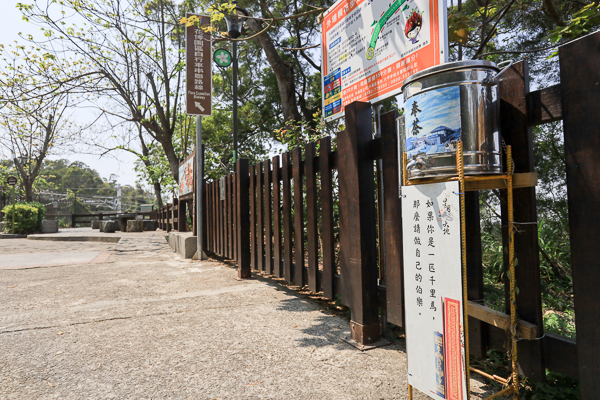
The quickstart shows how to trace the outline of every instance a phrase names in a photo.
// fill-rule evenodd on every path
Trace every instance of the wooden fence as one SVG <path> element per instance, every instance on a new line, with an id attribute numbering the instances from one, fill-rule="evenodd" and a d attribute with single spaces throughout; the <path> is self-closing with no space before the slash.
<path id="1" fill-rule="evenodd" d="M 398 145 L 396 131 L 396 111 L 381 115 L 381 137 L 372 139 L 371 104 L 355 102 L 346 107 L 345 130 L 337 135 L 337 150 L 332 152 L 332 139 L 328 137 L 252 166 L 244 159 L 238 160 L 235 173 L 206 184 L 205 192 L 206 250 L 237 261 L 240 277 L 249 277 L 252 269 L 322 293 L 328 299 L 340 295 L 342 303 L 351 307 L 351 337 L 361 345 L 378 341 L 382 323 L 390 322 L 403 327 L 402 225 L 398 181 Z M 505 143 L 512 146 L 516 173 L 534 172 L 532 126 L 563 120 L 567 176 L 567 184 L 577 340 L 544 331 L 543 322 L 535 187 L 514 189 L 515 221 L 522 224 L 515 238 L 516 276 L 518 288 L 517 307 L 522 329 L 534 328 L 535 336 L 518 341 L 519 365 L 523 375 L 543 381 L 547 368 L 580 380 L 581 399 L 597 398 L 600 388 L 600 304 L 595 297 L 600 283 L 600 259 L 596 251 L 600 234 L 600 114 L 597 110 L 600 98 L 600 32 L 562 46 L 559 51 L 561 84 L 530 93 L 527 61 L 516 63 L 502 76 L 500 84 L 501 130 Z M 475 306 L 484 298 L 482 257 L 478 191 L 466 192 L 467 263 L 469 310 L 469 342 L 472 355 L 483 356 L 489 348 L 506 350 L 507 332 L 499 327 L 506 323 L 507 315 Z M 380 160 L 382 174 L 375 174 L 375 162 Z M 334 226 L 334 212 L 339 212 L 339 227 Z M 506 223 L 507 209 L 501 207 L 502 220 Z M 508 242 L 505 230 L 502 244 L 506 250 Z M 167 222 L 163 229 L 169 230 L 175 222 Z"/>
<path id="2" fill-rule="evenodd" d="M 195 213 L 192 209 L 193 204 L 193 200 L 191 196 L 182 199 L 174 198 L 173 203 L 169 203 L 150 212 L 150 219 L 158 221 L 158 228 L 168 232 L 173 231 L 184 232 L 188 231 L 187 216 L 192 215 L 192 226 L 193 234 L 196 235 L 196 222 L 194 217 Z"/>
<path id="3" fill-rule="evenodd" d="M 90 224 L 94 220 L 98 220 L 102 221 L 103 219 L 108 220 L 112 217 L 116 218 L 120 214 L 133 214 L 145 217 L 150 217 L 152 212 L 138 212 L 116 213 L 101 212 L 99 213 L 77 214 L 71 214 L 71 226 L 74 227 L 78 224 Z M 47 217 L 52 217 L 55 215 L 47 215 Z M 69 217 L 66 215 L 62 217 Z"/>

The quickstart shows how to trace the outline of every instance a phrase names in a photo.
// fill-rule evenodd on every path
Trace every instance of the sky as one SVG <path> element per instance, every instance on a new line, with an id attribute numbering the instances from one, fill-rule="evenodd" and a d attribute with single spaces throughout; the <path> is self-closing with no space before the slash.
<path id="1" fill-rule="evenodd" d="M 95 155 L 84 153 L 92 153 L 94 149 L 89 149 L 89 151 L 84 148 L 81 153 L 75 154 L 61 154 L 48 156 L 48 159 L 59 159 L 63 158 L 72 161 L 79 161 L 84 163 L 95 170 L 104 178 L 108 179 L 111 174 L 118 175 L 117 182 L 123 185 L 129 185 L 134 186 L 136 181 L 136 174 L 134 170 L 134 166 L 135 156 L 124 151 L 115 152 L 112 156 L 99 157 Z M 28 3 L 28 1 L 18 0 L 1 0 L 3 11 L 3 20 L 0 26 L 0 43 L 5 45 L 14 43 L 14 39 L 24 44 L 24 42 L 19 36 L 19 32 L 32 34 L 34 37 L 38 36 L 39 28 L 23 20 L 20 11 L 15 7 L 18 2 Z M 73 122 L 83 125 L 90 121 L 93 117 L 91 112 L 84 110 L 78 110 L 73 113 Z M 3 156 L 10 156 L 8 153 Z"/>

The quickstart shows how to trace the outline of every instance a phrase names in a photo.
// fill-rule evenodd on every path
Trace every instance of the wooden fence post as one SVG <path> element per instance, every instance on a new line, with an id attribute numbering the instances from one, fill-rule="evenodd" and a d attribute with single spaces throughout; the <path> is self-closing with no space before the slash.
<path id="1" fill-rule="evenodd" d="M 380 325 L 378 317 L 378 307 L 377 286 L 378 272 L 377 268 L 376 225 L 377 215 L 375 205 L 374 165 L 371 154 L 372 138 L 371 107 L 369 103 L 354 102 L 345 107 L 345 121 L 346 129 L 338 135 L 340 198 L 340 220 L 344 222 L 344 229 L 340 229 L 341 243 L 341 270 L 342 302 L 351 308 L 351 329 L 352 339 L 360 345 L 376 342 L 380 337 Z"/>
<path id="2" fill-rule="evenodd" d="M 402 227 L 402 220 L 401 203 L 399 193 L 399 184 L 398 142 L 396 124 L 396 119 L 399 114 L 395 111 L 391 111 L 381 116 L 382 161 L 384 194 L 383 199 L 383 205 L 385 213 L 384 229 L 385 245 L 385 273 L 387 317 L 388 321 L 399 326 L 404 326 L 403 277 Z"/>
<path id="3" fill-rule="evenodd" d="M 256 269 L 260 271 L 264 271 L 265 260 L 264 255 L 264 206 L 263 202 L 264 186 L 263 163 L 259 162 L 256 166 L 256 188 L 257 194 L 256 205 L 257 209 L 256 220 L 257 224 L 256 239 L 257 246 L 256 247 L 256 261 L 257 259 Z"/>
<path id="4" fill-rule="evenodd" d="M 306 179 L 306 196 L 305 200 L 306 206 L 306 221 L 308 258 L 307 262 L 308 266 L 308 282 L 309 290 L 313 292 L 318 292 L 320 287 L 318 268 L 318 261 L 319 257 L 318 248 L 318 230 L 317 189 L 316 174 L 314 166 L 316 151 L 316 147 L 314 142 L 310 142 L 305 147 L 305 168 L 304 168 Z"/>
<path id="5" fill-rule="evenodd" d="M 238 267 L 238 278 L 245 279 L 251 277 L 250 254 L 250 191 L 249 160 L 244 158 L 236 160 L 236 203 L 237 249 L 238 253 L 236 258 Z"/>
<path id="6" fill-rule="evenodd" d="M 253 269 L 257 269 L 257 262 L 256 223 L 256 166 L 252 165 L 249 172 L 250 174 L 250 186 L 249 190 L 250 202 L 250 215 L 251 237 L 250 241 L 251 267 Z"/>
<path id="7" fill-rule="evenodd" d="M 291 283 L 293 282 L 292 271 L 292 233 L 293 229 L 291 212 L 292 206 L 291 187 L 290 183 L 291 171 L 289 158 L 290 154 L 286 152 L 282 154 L 282 184 L 283 226 L 283 242 L 284 248 L 283 257 L 283 269 L 286 282 Z"/>
<path id="8" fill-rule="evenodd" d="M 600 151 L 600 114 L 597 109 L 600 102 L 600 31 L 562 46 L 559 50 L 562 97 L 562 103 L 567 182 L 572 270 L 577 337 L 577 350 L 581 399 L 597 398 L 600 391 L 600 324 L 599 320 L 600 310 L 597 294 L 600 283 L 600 259 L 597 253 L 598 241 L 600 237 L 600 208 L 598 204 L 600 197 L 600 165 L 598 158 Z"/>
<path id="9" fill-rule="evenodd" d="M 271 177 L 270 160 L 266 159 L 263 163 L 264 167 L 263 175 L 264 187 L 263 205 L 264 213 L 264 238 L 265 256 L 264 271 L 269 275 L 273 275 L 273 259 L 272 255 L 273 251 L 272 228 L 272 218 L 271 187 L 270 183 Z"/>
<path id="10" fill-rule="evenodd" d="M 178 231 L 181 232 L 186 232 L 187 230 L 187 201 L 183 201 L 179 199 L 178 210 Z"/>
<path id="11" fill-rule="evenodd" d="M 295 147 L 292 152 L 292 172 L 294 184 L 293 197 L 294 223 L 294 284 L 300 287 L 304 286 L 303 276 L 304 262 L 304 213 L 303 184 L 302 152 L 300 147 Z"/>
<path id="12" fill-rule="evenodd" d="M 517 296 L 517 311 L 520 318 L 537 326 L 539 335 L 543 335 L 543 327 L 538 239 L 536 199 L 534 187 L 514 189 L 514 221 L 518 224 L 518 231 L 515 235 L 516 281 L 519 290 Z M 532 130 L 528 123 L 526 95 L 529 91 L 529 78 L 527 61 L 522 61 L 515 64 L 502 75 L 499 87 L 501 112 L 501 133 L 507 145 L 512 145 L 512 151 L 516 173 L 534 172 L 534 162 Z M 518 342 L 519 365 L 524 375 L 539 381 L 545 381 L 545 366 L 541 342 L 523 340 Z M 509 246 L 506 239 L 503 246 Z M 503 206 L 503 216 L 507 215 Z M 506 308 L 511 304 L 507 300 Z"/>
<path id="13" fill-rule="evenodd" d="M 334 291 L 333 287 L 334 277 L 336 273 L 335 258 L 334 220 L 333 216 L 334 212 L 333 205 L 332 176 L 332 172 L 330 168 L 331 142 L 331 137 L 328 136 L 319 140 L 319 168 L 321 176 L 321 186 L 320 191 L 322 210 L 322 230 L 321 235 L 322 243 L 323 265 L 323 272 L 321 284 L 324 296 L 330 299 L 334 299 Z"/>
<path id="14" fill-rule="evenodd" d="M 272 171 L 273 193 L 273 219 L 274 259 L 273 265 L 274 269 L 274 275 L 278 278 L 283 277 L 282 258 L 282 239 L 281 216 L 281 185 L 280 181 L 281 179 L 280 156 L 274 156 L 272 160 Z"/>

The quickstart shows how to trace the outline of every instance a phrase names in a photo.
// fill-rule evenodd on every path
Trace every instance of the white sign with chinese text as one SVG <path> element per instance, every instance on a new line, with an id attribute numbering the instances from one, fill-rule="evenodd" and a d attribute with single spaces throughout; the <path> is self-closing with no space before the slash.
<path id="1" fill-rule="evenodd" d="M 468 400 L 466 389 L 463 306 L 463 294 L 461 258 L 460 203 L 458 182 L 445 182 L 402 187 L 402 205 L 406 322 L 406 336 L 408 363 L 408 383 L 436 400 Z"/>
<path id="2" fill-rule="evenodd" d="M 398 0 L 384 1 L 362 0 L 338 0 L 324 13 L 321 25 L 322 41 L 322 61 L 323 115 L 328 121 L 342 116 L 345 106 L 355 101 L 369 101 L 373 103 L 383 100 L 399 93 L 404 80 L 418 71 L 446 62 L 448 53 L 447 28 L 447 0 Z"/>

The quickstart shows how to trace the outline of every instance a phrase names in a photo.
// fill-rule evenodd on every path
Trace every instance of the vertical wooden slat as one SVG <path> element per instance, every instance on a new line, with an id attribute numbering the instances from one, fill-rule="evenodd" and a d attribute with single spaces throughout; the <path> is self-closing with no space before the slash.
<path id="1" fill-rule="evenodd" d="M 301 287 L 304 286 L 303 278 L 304 256 L 304 234 L 303 230 L 304 214 L 303 210 L 304 206 L 303 192 L 302 153 L 300 146 L 293 149 L 293 160 L 292 172 L 294 183 L 294 243 L 295 247 L 294 268 L 294 284 Z"/>
<path id="2" fill-rule="evenodd" d="M 228 235 L 227 237 L 228 232 L 227 227 L 227 176 L 224 176 L 222 183 L 222 192 L 224 193 L 224 197 L 221 201 L 222 211 L 222 217 L 221 215 L 222 223 L 222 239 L 223 237 L 222 246 L 222 254 L 223 258 L 228 258 L 227 249 Z"/>
<path id="3" fill-rule="evenodd" d="M 322 241 L 323 267 L 323 272 L 321 284 L 324 296 L 330 299 L 334 299 L 333 281 L 336 270 L 335 265 L 334 238 L 333 201 L 332 180 L 332 172 L 330 168 L 331 137 L 326 137 L 319 140 L 319 166 L 321 182 L 320 192 L 322 208 Z"/>
<path id="4" fill-rule="evenodd" d="M 250 212 L 249 167 L 249 163 L 247 159 L 238 159 L 236 163 L 236 212 L 237 228 L 236 232 L 237 236 L 237 245 L 238 253 L 236 258 L 238 267 L 238 278 L 243 279 L 251 277 L 250 256 L 250 225 L 249 216 Z"/>
<path id="5" fill-rule="evenodd" d="M 221 184 L 220 179 L 217 179 L 216 184 L 216 191 L 215 196 L 216 194 L 217 217 L 217 254 L 222 255 L 222 206 L 220 198 Z"/>
<path id="6" fill-rule="evenodd" d="M 210 226 L 209 241 L 209 247 L 211 252 L 215 253 L 215 241 L 214 220 L 214 216 L 215 212 L 214 205 L 214 195 L 213 197 L 214 189 L 213 191 L 214 186 L 214 182 L 208 183 L 207 202 L 210 206 L 208 218 Z"/>
<path id="7" fill-rule="evenodd" d="M 233 246 L 233 212 L 232 208 L 233 204 L 233 192 L 232 187 L 233 183 L 233 179 L 232 173 L 228 175 L 227 187 L 228 191 L 227 195 L 228 207 L 227 206 L 228 212 L 227 211 L 228 217 L 227 225 L 228 233 L 228 259 L 234 259 Z"/>
<path id="8" fill-rule="evenodd" d="M 367 149 L 371 148 L 372 136 L 371 107 L 369 103 L 354 102 L 346 106 L 345 122 L 346 130 L 338 135 L 340 198 L 340 220 L 346 220 L 345 229 L 340 229 L 340 234 L 344 237 L 342 241 L 342 257 L 345 261 L 341 266 L 342 301 L 351 308 L 351 329 L 352 339 L 362 345 L 377 341 L 380 336 L 380 326 L 378 318 L 378 304 L 377 281 L 378 277 L 376 235 L 376 225 L 375 190 L 373 161 Z"/>
<path id="9" fill-rule="evenodd" d="M 187 207 L 188 201 L 183 201 L 179 200 L 179 214 L 178 212 L 179 225 L 178 227 L 180 232 L 186 232 L 187 230 Z"/>
<path id="10" fill-rule="evenodd" d="M 218 220 L 218 251 L 217 251 L 220 256 L 223 256 L 223 207 L 221 197 L 221 187 L 222 187 L 220 178 L 217 181 L 217 206 L 218 212 L 217 216 Z"/>
<path id="11" fill-rule="evenodd" d="M 309 290 L 313 292 L 319 292 L 320 283 L 318 277 L 318 242 L 317 219 L 317 191 L 316 174 L 314 164 L 316 151 L 315 142 L 310 142 L 305 147 L 305 157 L 304 170 L 306 178 L 306 194 L 307 242 L 308 258 L 307 262 L 308 268 L 308 282 Z"/>
<path id="12" fill-rule="evenodd" d="M 215 192 L 215 188 L 216 182 L 214 181 L 210 183 L 210 197 L 211 211 L 210 215 L 211 225 L 211 251 L 216 254 L 216 211 Z"/>
<path id="13" fill-rule="evenodd" d="M 238 237 L 237 232 L 238 224 L 238 220 L 236 216 L 237 188 L 238 183 L 237 182 L 237 172 L 235 172 L 232 177 L 232 190 L 233 204 L 232 208 L 233 212 L 232 224 L 233 244 L 233 255 L 235 260 L 238 261 L 237 255 L 238 257 L 237 241 Z"/>
<path id="14" fill-rule="evenodd" d="M 262 162 L 257 164 L 256 178 L 257 182 L 257 230 L 257 264 L 256 268 L 260 271 L 264 271 L 264 208 L 263 199 L 264 187 L 263 164 Z"/>
<path id="15" fill-rule="evenodd" d="M 465 192 L 465 206 L 466 240 L 468 244 L 467 259 L 467 291 L 468 299 L 480 303 L 484 299 L 483 271 L 480 220 L 479 199 L 479 191 Z M 476 318 L 469 317 L 469 351 L 471 355 L 478 357 L 484 357 L 487 352 L 488 330 L 486 324 Z"/>
<path id="16" fill-rule="evenodd" d="M 222 239 L 221 250 L 221 254 L 223 258 L 227 258 L 227 207 L 226 198 L 227 200 L 227 180 L 225 176 L 220 184 L 223 186 L 219 194 L 223 193 L 223 200 L 220 201 L 221 207 L 221 235 Z"/>
<path id="17" fill-rule="evenodd" d="M 171 216 L 172 210 L 172 204 L 168 203 L 167 206 L 166 219 L 167 217 L 167 232 L 170 232 L 172 229 L 172 214 Z"/>
<path id="18" fill-rule="evenodd" d="M 273 274 L 272 265 L 272 233 L 271 194 L 271 190 L 270 179 L 271 181 L 270 159 L 263 162 L 264 166 L 264 215 L 265 235 L 264 233 L 265 241 L 265 264 L 264 269 L 267 274 Z"/>
<path id="19" fill-rule="evenodd" d="M 251 237 L 250 242 L 251 266 L 252 270 L 257 268 L 256 251 L 256 178 L 256 168 L 254 164 L 250 168 L 250 193 L 249 191 L 250 199 L 250 229 Z"/>
<path id="20" fill-rule="evenodd" d="M 600 310 L 597 293 L 600 286 L 600 260 L 597 249 L 600 236 L 600 168 L 598 161 L 600 150 L 600 114 L 597 109 L 600 102 L 600 31 L 562 46 L 559 50 L 561 74 L 561 85 L 563 89 L 562 107 L 564 119 L 564 141 L 565 147 L 569 218 L 574 304 L 576 320 L 577 344 L 581 399 L 598 398 L 600 391 L 600 326 L 599 320 Z"/>
<path id="21" fill-rule="evenodd" d="M 212 229 L 212 207 L 211 188 L 211 184 L 206 182 L 205 208 L 206 206 L 207 213 L 205 222 L 207 230 L 206 241 L 207 239 L 207 250 L 212 251 L 212 236 L 213 238 Z"/>
<path id="22" fill-rule="evenodd" d="M 233 257 L 231 253 L 232 248 L 231 227 L 231 175 L 228 174 L 226 177 L 226 201 L 225 199 L 226 216 L 225 220 L 226 224 L 225 226 L 226 244 L 225 252 L 228 259 L 232 259 Z"/>
<path id="23" fill-rule="evenodd" d="M 519 318 L 538 326 L 538 334 L 543 335 L 543 328 L 538 238 L 535 188 L 514 189 L 514 220 L 518 223 L 527 223 L 519 226 L 519 231 L 514 240 L 516 263 L 515 273 L 518 288 L 528 288 L 517 292 L 517 307 Z M 506 144 L 512 145 L 512 152 L 515 165 L 515 173 L 534 172 L 534 162 L 532 130 L 528 124 L 526 96 L 529 91 L 529 79 L 527 61 L 522 61 L 515 64 L 503 74 L 499 85 L 501 112 L 501 131 Z M 545 368 L 541 341 L 527 341 L 523 340 L 518 342 L 519 363 L 524 375 L 539 381 L 545 380 Z"/>
<path id="24" fill-rule="evenodd" d="M 272 171 L 273 193 L 273 230 L 274 252 L 274 260 L 273 264 L 274 274 L 277 278 L 281 278 L 283 276 L 282 263 L 282 252 L 281 243 L 282 245 L 281 237 L 282 233 L 281 226 L 281 207 L 280 203 L 281 199 L 281 189 L 280 178 L 281 174 L 280 161 L 280 156 L 274 156 L 272 160 Z"/>
<path id="25" fill-rule="evenodd" d="M 388 321 L 399 326 L 404 326 L 403 279 L 403 268 L 401 203 L 399 193 L 399 181 L 398 144 L 396 125 L 397 111 L 392 111 L 381 115 L 382 164 L 383 182 L 383 197 L 385 252 L 384 256 L 385 262 L 386 304 Z"/>
<path id="26" fill-rule="evenodd" d="M 283 244 L 284 248 L 283 257 L 283 265 L 284 275 L 286 282 L 291 283 L 293 282 L 292 271 L 292 209 L 291 184 L 290 179 L 291 175 L 290 162 L 290 154 L 286 152 L 282 154 L 282 184 L 283 222 Z"/>
<path id="27" fill-rule="evenodd" d="M 212 221 L 213 227 L 212 225 L 213 235 L 213 251 L 215 254 L 218 252 L 217 247 L 217 237 L 218 239 L 217 230 L 217 209 L 216 188 L 217 182 L 215 179 L 211 184 L 212 211 L 213 212 L 212 217 Z"/>
<path id="28" fill-rule="evenodd" d="M 229 258 L 227 247 L 228 247 L 228 231 L 227 227 L 228 223 L 228 218 L 227 214 L 228 210 L 228 195 L 227 191 L 228 185 L 227 176 L 225 176 L 223 180 L 223 186 L 224 198 L 221 202 L 223 211 L 222 219 L 223 223 L 222 227 L 223 231 L 223 245 L 222 249 L 223 253 L 222 254 L 224 258 Z"/>
<path id="29" fill-rule="evenodd" d="M 224 257 L 230 259 L 231 257 L 229 251 L 230 240 L 229 231 L 229 215 L 230 197 L 229 186 L 230 182 L 229 181 L 229 176 L 227 175 L 224 180 L 225 186 L 225 198 L 223 202 L 224 208 L 224 239 L 225 237 L 224 244 Z"/>

